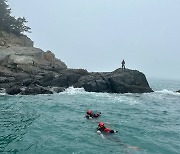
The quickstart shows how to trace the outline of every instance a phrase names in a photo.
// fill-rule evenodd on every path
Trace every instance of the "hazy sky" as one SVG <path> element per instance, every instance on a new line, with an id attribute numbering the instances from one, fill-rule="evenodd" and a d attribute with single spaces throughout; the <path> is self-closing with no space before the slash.
<path id="1" fill-rule="evenodd" d="M 112 71 L 121 66 L 121 61 L 125 59 L 127 68 L 136 69 L 144 73 L 147 77 L 151 77 L 175 79 L 180 79 L 180 0 L 50 0 L 9 0 L 8 3 L 12 9 L 12 16 L 24 17 L 28 20 L 28 24 L 32 29 L 32 33 L 27 35 L 34 41 L 34 46 L 45 50 L 50 50 L 60 59 L 66 63 L 69 68 L 83 68 L 89 71 Z"/>

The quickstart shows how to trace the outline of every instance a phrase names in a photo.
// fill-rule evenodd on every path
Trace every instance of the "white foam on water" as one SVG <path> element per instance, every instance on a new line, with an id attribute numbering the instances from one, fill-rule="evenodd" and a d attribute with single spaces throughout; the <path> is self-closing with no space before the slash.
<path id="1" fill-rule="evenodd" d="M 74 95 L 75 94 L 81 94 L 88 93 L 83 89 L 85 88 L 75 88 L 72 86 L 70 87 L 64 90 L 66 91 L 60 93 L 70 94 Z"/>
<path id="2" fill-rule="evenodd" d="M 0 95 L 6 95 L 5 89 L 3 88 L 1 89 L 0 90 Z"/>
<path id="3" fill-rule="evenodd" d="M 102 93 L 90 92 L 90 94 L 92 94 L 96 96 L 97 97 L 102 97 L 107 99 L 111 101 L 109 101 L 111 104 L 116 103 L 126 103 L 126 104 L 128 103 L 130 105 L 135 105 L 141 103 L 138 101 L 139 100 L 135 98 L 140 97 L 140 95 L 138 94 L 128 93 L 124 94 L 112 93 Z"/>
<path id="4" fill-rule="evenodd" d="M 0 95 L 6 95 L 6 93 L 1 93 L 0 91 Z"/>
<path id="5" fill-rule="evenodd" d="M 130 105 L 135 105 L 140 103 L 138 100 L 136 96 L 137 94 L 130 93 L 126 94 L 128 93 L 124 94 L 120 94 L 114 93 L 113 94 L 105 93 L 104 96 L 105 97 L 111 100 L 111 103 L 126 103 L 127 104 L 128 103 Z M 139 95 L 138 96 L 139 98 Z"/>
<path id="6" fill-rule="evenodd" d="M 180 93 L 171 91 L 166 89 L 164 89 L 160 91 L 155 91 L 155 93 L 163 94 L 170 95 L 179 95 L 180 97 Z"/>
<path id="7" fill-rule="evenodd" d="M 112 94 L 108 93 L 104 93 L 100 92 L 98 93 L 94 92 L 90 92 L 90 93 L 95 95 L 97 97 L 102 97 L 111 98 L 112 96 Z"/>
<path id="8" fill-rule="evenodd" d="M 120 99 L 120 101 L 130 105 L 135 105 L 140 103 L 138 100 L 133 97 L 133 95 L 131 96 L 127 96 L 125 95 L 117 99 Z"/>

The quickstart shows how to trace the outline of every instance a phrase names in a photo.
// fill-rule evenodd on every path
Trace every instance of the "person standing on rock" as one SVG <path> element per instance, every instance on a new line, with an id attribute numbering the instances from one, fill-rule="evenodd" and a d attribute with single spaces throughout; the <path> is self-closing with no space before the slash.
<path id="1" fill-rule="evenodd" d="M 125 69 L 125 63 L 124 58 L 121 64 L 122 64 L 122 69 L 126 70 Z"/>

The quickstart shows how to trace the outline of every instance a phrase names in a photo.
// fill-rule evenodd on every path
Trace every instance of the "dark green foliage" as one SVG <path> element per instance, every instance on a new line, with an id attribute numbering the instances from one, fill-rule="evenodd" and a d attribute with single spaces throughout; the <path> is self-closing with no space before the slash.
<path id="1" fill-rule="evenodd" d="M 31 28 L 25 25 L 27 22 L 25 18 L 23 17 L 24 18 L 18 17 L 20 18 L 16 18 L 12 16 L 11 15 L 11 8 L 10 10 L 8 3 L 7 5 L 7 0 L 0 0 L 0 31 L 5 31 L 9 33 L 13 33 L 17 35 L 22 33 L 25 32 L 30 32 L 30 30 Z"/>

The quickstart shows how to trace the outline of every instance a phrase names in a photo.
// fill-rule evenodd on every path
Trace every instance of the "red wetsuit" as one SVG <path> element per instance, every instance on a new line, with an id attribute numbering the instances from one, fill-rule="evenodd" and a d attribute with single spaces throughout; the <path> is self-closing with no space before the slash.
<path id="1" fill-rule="evenodd" d="M 100 116 L 101 112 L 94 114 L 93 113 L 89 114 L 86 115 L 87 120 L 88 119 L 92 118 L 96 118 Z"/>
<path id="2" fill-rule="evenodd" d="M 106 128 L 105 126 L 101 127 L 98 127 L 97 130 L 105 133 L 113 133 L 118 132 L 110 129 L 111 128 Z"/>

